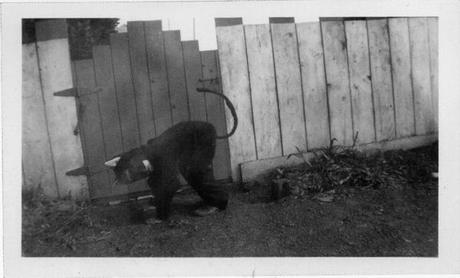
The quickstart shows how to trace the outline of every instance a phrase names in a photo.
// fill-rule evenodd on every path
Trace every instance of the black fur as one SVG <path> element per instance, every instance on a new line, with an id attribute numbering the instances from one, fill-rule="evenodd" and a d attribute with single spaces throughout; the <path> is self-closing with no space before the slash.
<path id="1" fill-rule="evenodd" d="M 194 121 L 180 122 L 167 130 L 159 136 L 148 141 L 147 144 L 124 153 L 113 170 L 118 180 L 124 183 L 129 183 L 147 177 L 147 182 L 155 198 L 155 204 L 157 212 L 157 217 L 163 220 L 168 218 L 170 211 L 170 206 L 173 195 L 180 188 L 179 175 L 183 176 L 190 186 L 194 188 L 203 200 L 208 204 L 222 209 L 226 208 L 228 197 L 224 191 L 213 183 L 214 179 L 212 172 L 212 161 L 215 153 L 216 139 L 227 138 L 235 132 L 238 121 L 234 108 L 230 100 L 223 95 L 207 89 L 199 89 L 199 91 L 212 93 L 224 98 L 234 118 L 234 125 L 229 135 L 217 136 L 214 126 L 208 122 Z M 141 161 L 148 160 L 153 170 L 149 172 Z"/>
<path id="2" fill-rule="evenodd" d="M 220 139 L 225 139 L 233 135 L 236 130 L 238 123 L 238 118 L 234 107 L 230 100 L 224 95 L 212 90 L 205 88 L 197 88 L 197 91 L 200 92 L 209 93 L 222 97 L 225 101 L 232 115 L 233 121 L 233 127 L 231 131 L 226 135 L 218 136 L 215 138 Z"/>

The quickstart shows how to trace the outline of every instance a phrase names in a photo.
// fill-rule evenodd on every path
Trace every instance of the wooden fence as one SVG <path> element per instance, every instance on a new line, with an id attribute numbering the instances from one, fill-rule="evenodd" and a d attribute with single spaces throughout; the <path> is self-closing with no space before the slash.
<path id="1" fill-rule="evenodd" d="M 75 99 L 58 97 L 54 96 L 54 92 L 64 90 L 72 87 L 72 77 L 66 23 L 62 20 L 39 21 L 36 25 L 36 42 L 23 44 L 22 49 L 22 128 L 22 153 L 23 185 L 26 190 L 39 186 L 43 189 L 43 193 L 52 197 L 59 197 L 88 198 L 87 180 L 85 176 L 70 176 L 65 174 L 68 170 L 80 167 L 84 164 L 83 153 L 81 146 L 80 137 L 76 130 L 78 124 Z"/>
<path id="2" fill-rule="evenodd" d="M 78 165 L 60 164 L 60 169 L 53 172 L 64 176 L 71 175 L 86 176 L 90 198 L 98 198 L 134 194 L 148 189 L 143 180 L 130 186 L 113 185 L 114 178 L 111 170 L 104 167 L 104 161 L 116 155 L 145 143 L 150 139 L 160 134 L 174 124 L 184 120 L 197 120 L 208 121 L 214 124 L 218 134 L 226 134 L 226 126 L 223 101 L 219 97 L 195 92 L 196 88 L 203 86 L 217 91 L 221 90 L 219 79 L 217 51 L 199 51 L 198 41 L 181 41 L 179 31 L 162 31 L 161 21 L 128 22 L 128 33 L 112 33 L 109 45 L 98 45 L 93 48 L 92 59 L 79 60 L 71 62 L 68 56 L 62 57 L 54 57 L 54 63 L 69 66 L 60 69 L 68 79 L 66 85 L 60 90 L 52 90 L 44 97 L 51 102 L 62 102 L 61 109 L 74 109 L 70 111 L 59 111 L 67 117 L 71 117 L 73 122 L 70 128 L 69 123 L 62 123 L 58 126 L 49 126 L 49 131 L 61 134 L 80 147 Z M 227 179 L 231 176 L 229 164 L 228 140 L 218 140 L 213 165 L 214 174 L 217 179 Z M 35 126 L 35 114 L 44 114 L 34 108 L 30 114 L 24 113 L 25 117 L 30 116 L 30 121 L 24 122 L 25 142 L 46 139 L 44 125 Z M 35 158 L 47 160 L 45 165 L 38 167 L 34 164 L 24 168 L 24 174 L 29 183 L 37 182 L 37 178 L 31 176 L 31 172 L 52 173 L 51 168 L 58 165 L 56 159 L 41 154 Z M 50 34 L 58 27 L 66 30 L 65 21 L 38 22 L 51 28 Z M 24 61 L 23 65 L 24 71 L 29 71 L 37 61 L 35 57 L 33 61 Z M 29 90 L 35 101 L 44 95 L 35 90 Z M 61 41 L 66 46 L 58 50 L 58 54 L 63 51 L 68 54 L 68 43 L 66 38 Z M 40 151 L 57 148 L 64 150 L 66 146 L 53 146 L 46 148 L 44 143 Z M 27 89 L 25 89 L 24 101 L 34 106 L 36 102 L 27 100 Z M 40 64 L 48 68 L 48 61 L 43 61 L 39 52 Z M 35 49 L 33 44 L 24 46 L 26 56 L 28 48 Z M 24 143 L 28 149 L 33 149 L 32 143 Z M 25 72 L 24 79 L 29 80 L 31 74 Z M 24 164 L 28 164 L 27 155 L 23 155 Z M 37 76 L 34 80 L 39 86 L 40 80 Z M 73 151 L 62 156 L 74 156 Z M 51 55 L 54 51 L 42 48 Z M 62 186 L 59 179 L 54 185 Z M 59 129 L 65 125 L 66 132 Z M 50 122 L 50 117 L 41 120 Z M 38 169 L 47 166 L 51 169 Z M 37 42 L 39 50 L 43 47 Z"/>
<path id="3" fill-rule="evenodd" d="M 293 18 L 271 18 L 270 24 L 252 25 L 242 25 L 241 19 L 233 19 L 231 26 L 216 26 L 223 92 L 233 101 L 240 119 L 238 130 L 229 140 L 232 174 L 234 179 L 240 179 L 240 164 L 250 161 L 259 161 L 328 146 L 331 138 L 336 138 L 339 145 L 352 145 L 354 136 L 358 134 L 358 144 L 388 141 L 420 135 L 437 133 L 438 65 L 437 18 L 375 18 L 348 20 L 344 19 L 324 19 L 319 22 L 295 24 Z"/>
<path id="4" fill-rule="evenodd" d="M 23 168 L 24 188 L 41 185 L 47 195 L 56 197 L 97 198 L 136 193 L 147 189 L 143 182 L 130 186 L 112 186 L 112 173 L 102 165 L 106 159 L 145 142 L 179 121 L 192 119 L 209 121 L 216 126 L 218 134 L 224 134 L 232 123 L 231 116 L 219 97 L 195 93 L 195 88 L 202 86 L 223 91 L 234 103 L 239 119 L 238 130 L 229 140 L 218 140 L 213 168 L 216 177 L 221 180 L 231 176 L 238 181 L 241 177 L 240 167 L 269 161 L 266 166 L 275 167 L 291 153 L 303 152 L 328 145 L 331 138 L 336 138 L 338 144 L 351 145 L 356 133 L 360 144 L 387 143 L 386 148 L 400 146 L 399 141 L 409 139 L 422 145 L 425 134 L 435 138 L 437 130 L 438 66 L 437 18 L 388 18 L 347 20 L 339 19 L 297 24 L 290 18 L 271 18 L 269 24 L 243 26 L 241 19 L 216 19 L 218 51 L 199 51 L 198 41 L 180 41 L 180 31 L 162 31 L 161 21 L 128 22 L 128 33 L 112 33 L 109 45 L 94 46 L 92 59 L 70 61 L 65 19 L 41 21 L 36 24 L 37 41 L 23 45 Z M 261 170 L 251 166 L 251 171 Z"/>

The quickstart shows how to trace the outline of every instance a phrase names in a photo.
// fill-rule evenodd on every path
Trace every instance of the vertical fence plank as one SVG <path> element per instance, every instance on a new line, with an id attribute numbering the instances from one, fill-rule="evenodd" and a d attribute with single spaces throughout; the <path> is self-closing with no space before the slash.
<path id="1" fill-rule="evenodd" d="M 222 135 L 227 133 L 224 103 L 222 98 L 209 94 L 205 95 L 206 101 L 206 107 L 207 121 L 213 124 L 218 135 Z M 217 57 L 217 51 L 214 50 L 210 51 L 201 51 L 201 58 L 203 79 L 210 80 L 201 85 L 222 93 L 219 81 L 219 77 Z M 216 141 L 216 151 L 213 163 L 213 167 L 214 177 L 219 180 L 231 177 L 231 173 L 229 157 L 228 139 L 221 139 Z"/>
<path id="2" fill-rule="evenodd" d="M 412 78 L 414 95 L 415 121 L 415 130 L 417 135 L 423 135 L 434 131 L 434 125 L 431 90 L 430 73 L 430 69 L 429 50 L 426 18 L 409 18 L 409 24 L 412 68 Z"/>
<path id="3" fill-rule="evenodd" d="M 180 40 L 180 31 L 175 30 L 173 31 L 163 31 L 165 50 L 166 64 L 169 88 L 173 123 L 175 124 L 179 122 L 188 120 L 189 118 L 188 99 L 186 89 L 183 57 L 182 48 Z"/>
<path id="4" fill-rule="evenodd" d="M 297 24 L 297 33 L 299 45 L 299 51 L 301 70 L 304 98 L 304 103 L 307 138 L 307 145 L 308 149 L 313 149 L 328 146 L 330 138 L 329 131 L 329 119 L 328 112 L 326 84 L 324 66 L 324 60 L 321 37 L 320 25 L 317 21 L 312 23 L 303 23 Z"/>
<path id="5" fill-rule="evenodd" d="M 199 79 L 202 77 L 201 60 L 199 49 L 198 41 L 186 41 L 182 43 L 184 59 L 184 67 L 185 71 L 187 92 L 189 101 L 190 117 L 191 121 L 192 120 L 206 121 L 206 113 L 205 96 L 201 93 L 196 92 L 196 88 L 200 87 Z"/>
<path id="6" fill-rule="evenodd" d="M 82 130 L 82 136 L 85 143 L 85 165 L 89 168 L 90 196 L 95 197 L 103 195 L 107 190 L 109 183 L 108 176 L 104 165 L 105 157 L 105 150 L 102 129 L 102 125 L 99 110 L 99 104 L 98 93 L 93 93 L 96 87 L 94 67 L 92 58 L 91 59 L 79 60 L 74 62 L 75 67 L 76 87 L 79 88 L 79 96 L 78 100 L 79 110 L 79 123 Z"/>
<path id="7" fill-rule="evenodd" d="M 141 144 L 140 139 L 135 96 L 132 80 L 132 75 L 131 71 L 128 41 L 128 37 L 126 33 L 111 34 L 110 38 L 112 53 L 112 60 L 114 72 L 116 93 L 122 134 L 123 152 L 139 146 Z M 147 189 L 144 181 L 138 181 L 138 182 L 131 184 L 127 187 L 130 192 L 143 191 Z M 127 188 L 122 184 L 120 188 L 117 184 L 116 190 L 124 191 Z"/>
<path id="8" fill-rule="evenodd" d="M 138 125 L 137 120 L 135 96 L 131 76 L 130 60 L 128 46 L 128 38 L 126 33 L 117 33 L 115 34 L 111 34 L 110 41 L 111 42 L 112 58 L 114 72 L 116 93 L 121 127 L 123 147 L 123 151 L 126 151 L 139 145 L 140 142 Z"/>
<path id="9" fill-rule="evenodd" d="M 106 159 L 109 159 L 122 152 L 123 148 L 122 143 L 120 123 L 118 111 L 115 87 L 115 83 L 112 66 L 112 60 L 110 46 L 103 45 L 93 47 L 93 57 L 95 72 L 96 84 L 101 90 L 99 93 L 100 106 L 102 122 L 102 127 L 105 141 Z"/>
<path id="10" fill-rule="evenodd" d="M 52 197 L 58 197 L 58 194 L 54 170 L 52 153 L 48 135 L 48 129 L 46 119 L 44 102 L 43 102 L 37 53 L 35 43 L 22 44 L 22 152 L 23 178 L 24 176 L 23 184 L 25 188 L 30 189 L 40 185 L 45 195 Z"/>
<path id="11" fill-rule="evenodd" d="M 346 38 L 347 44 L 348 61 L 350 80 L 350 88 L 352 107 L 353 133 L 358 133 L 358 143 L 369 143 L 375 141 L 374 117 L 373 109 L 370 67 L 368 41 L 366 23 L 364 20 L 354 20 L 352 21 L 345 21 Z"/>
<path id="12" fill-rule="evenodd" d="M 280 119 L 282 141 L 284 154 L 296 153 L 297 149 L 306 150 L 306 136 L 304 119 L 305 119 L 303 107 L 301 80 L 296 31 L 294 22 L 284 24 L 270 24 L 271 28 L 276 78 L 279 103 Z"/>
<path id="13" fill-rule="evenodd" d="M 374 101 L 375 119 L 376 137 L 377 141 L 388 140 L 395 138 L 395 131 L 394 104 L 392 82 L 389 45 L 388 25 L 386 19 L 367 20 L 368 28 L 369 46 L 371 66 L 372 86 Z"/>
<path id="14" fill-rule="evenodd" d="M 245 27 L 245 31 L 250 81 L 253 109 L 255 134 L 258 158 L 261 159 L 278 156 L 282 156 L 282 150 L 276 89 L 272 46 L 271 41 L 269 25 L 250 25 Z"/>
<path id="15" fill-rule="evenodd" d="M 150 139 L 155 137 L 155 129 L 153 115 L 152 102 L 147 64 L 146 43 L 145 41 L 144 26 L 143 22 L 137 21 L 129 22 L 127 27 L 128 31 L 129 45 L 131 61 L 131 67 L 134 89 L 137 111 L 137 115 L 139 126 L 140 137 L 141 143 L 145 144 Z"/>
<path id="16" fill-rule="evenodd" d="M 162 21 L 147 21 L 144 23 L 147 53 L 147 61 L 149 70 L 152 98 L 152 104 L 154 116 L 156 132 L 156 135 L 160 135 L 164 131 L 172 125 L 170 101 L 168 89 L 165 60 L 163 36 L 161 22 Z"/>
<path id="17" fill-rule="evenodd" d="M 256 160 L 256 156 L 255 143 L 251 105 L 249 82 L 243 25 L 234 25 L 236 26 L 216 27 L 220 69 L 222 81 L 223 92 L 233 103 L 239 119 L 239 125 L 234 135 L 229 138 L 230 156 L 232 172 L 232 176 L 234 180 L 240 180 L 240 175 L 239 164 L 245 161 Z M 227 128 L 231 129 L 233 122 L 231 114 L 226 109 Z"/>
<path id="18" fill-rule="evenodd" d="M 121 129 L 116 96 L 114 75 L 112 65 L 111 48 L 107 45 L 101 45 L 93 47 L 93 59 L 94 63 L 96 84 L 101 90 L 99 93 L 99 104 L 101 116 L 104 141 L 104 146 L 106 154 L 105 159 L 107 160 L 123 152 Z M 108 176 L 108 183 L 106 187 L 99 189 L 101 194 L 110 195 L 118 195 L 128 193 L 127 185 L 121 185 L 111 186 L 115 178 L 111 169 L 106 169 Z"/>
<path id="19" fill-rule="evenodd" d="M 438 94 L 439 87 L 438 82 L 438 68 L 439 64 L 438 57 L 438 18 L 427 18 L 428 29 L 430 54 L 430 62 L 431 84 L 432 100 L 433 104 L 434 128 L 435 131 L 438 132 L 438 112 L 439 114 L 438 103 L 439 99 Z"/>
<path id="20" fill-rule="evenodd" d="M 57 97 L 53 95 L 55 92 L 71 88 L 73 87 L 68 40 L 66 37 L 67 28 L 64 20 L 49 20 L 36 23 L 36 31 L 38 52 L 42 86 L 49 131 L 51 145 L 57 180 L 59 187 L 59 194 L 61 197 L 70 195 L 74 198 L 83 198 L 87 196 L 87 181 L 85 176 L 67 176 L 66 172 L 83 166 L 83 156 L 80 137 L 74 135 L 74 130 L 77 125 L 77 115 L 75 102 L 75 98 L 63 97 Z M 55 29 L 62 29 L 61 36 L 55 36 L 60 32 L 54 33 Z M 47 28 L 50 26 L 55 26 L 52 28 Z"/>
<path id="21" fill-rule="evenodd" d="M 321 23 L 325 61 L 326 75 L 328 94 L 330 121 L 331 137 L 337 139 L 337 143 L 343 145 L 351 145 L 353 141 L 353 135 L 349 83 L 345 35 L 343 21 L 322 21 Z"/>
<path id="22" fill-rule="evenodd" d="M 393 84 L 395 108 L 396 136 L 399 137 L 405 137 L 415 134 L 414 109 L 411 76 L 411 65 L 409 35 L 407 18 L 391 18 L 388 20 L 389 26 L 391 57 L 391 61 Z"/>

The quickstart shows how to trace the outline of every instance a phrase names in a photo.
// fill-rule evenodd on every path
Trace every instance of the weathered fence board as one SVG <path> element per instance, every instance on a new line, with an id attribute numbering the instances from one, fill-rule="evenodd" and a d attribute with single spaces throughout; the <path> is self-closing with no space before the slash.
<path id="1" fill-rule="evenodd" d="M 307 145 L 308 149 L 313 149 L 328 146 L 330 138 L 329 129 L 329 121 L 324 62 L 320 25 L 317 21 L 312 23 L 303 23 L 297 24 L 297 31 L 300 63 L 304 97 L 305 121 L 307 136 Z"/>
<path id="2" fill-rule="evenodd" d="M 104 139 L 102 130 L 100 115 L 98 93 L 94 93 L 96 86 L 93 59 L 74 61 L 75 68 L 76 86 L 79 90 L 79 96 L 78 100 L 79 110 L 79 126 L 82 130 L 82 139 L 85 143 L 84 153 L 85 155 L 85 166 L 89 168 L 90 196 L 99 196 L 101 191 L 104 192 L 109 182 L 109 178 L 104 165 L 106 155 L 105 152 Z"/>
<path id="3" fill-rule="evenodd" d="M 28 189 L 33 188 L 40 185 L 45 195 L 52 197 L 58 197 L 58 192 L 54 169 L 53 160 L 49 138 L 44 102 L 42 92 L 36 47 L 36 43 L 22 44 L 22 142 L 22 151 L 23 185 Z"/>
<path id="4" fill-rule="evenodd" d="M 208 88 L 222 93 L 221 87 L 219 83 L 219 79 L 220 75 L 218 70 L 217 51 L 214 50 L 210 51 L 202 51 L 201 53 L 202 72 L 204 80 L 210 80 L 203 83 L 202 85 Z M 209 94 L 205 96 L 207 120 L 215 126 L 218 135 L 223 135 L 227 133 L 224 103 L 220 97 Z M 226 179 L 231 177 L 228 141 L 227 139 L 221 139 L 216 141 L 216 151 L 213 163 L 213 171 L 216 179 Z"/>
<path id="5" fill-rule="evenodd" d="M 98 93 L 100 102 L 99 104 L 101 113 L 102 127 L 105 144 L 104 146 L 106 153 L 105 159 L 109 159 L 118 154 L 123 150 L 121 132 L 118 111 L 115 87 L 115 83 L 112 66 L 112 60 L 110 47 L 105 45 L 93 47 L 93 60 L 94 62 L 96 85 L 102 90 Z"/>
<path id="6" fill-rule="evenodd" d="M 42 29 L 42 24 L 48 24 L 48 21 L 41 21 L 36 24 L 36 30 L 38 54 L 42 88 L 49 130 L 49 134 L 56 174 L 56 178 L 59 185 L 59 195 L 61 197 L 70 195 L 76 198 L 81 198 L 87 195 L 87 182 L 85 176 L 70 176 L 66 175 L 67 171 L 81 167 L 84 163 L 80 137 L 74 135 L 74 130 L 77 125 L 76 107 L 74 98 L 59 97 L 52 95 L 56 92 L 74 87 L 72 81 L 70 57 L 68 42 L 67 38 L 63 38 L 49 39 L 56 37 L 46 29 Z M 66 25 L 64 20 L 52 20 L 51 25 Z"/>
<path id="7" fill-rule="evenodd" d="M 359 133 L 357 138 L 360 143 L 367 143 L 375 141 L 374 117 L 373 112 L 372 93 L 369 54 L 367 31 L 366 21 L 362 20 L 354 20 L 352 21 L 345 21 L 346 38 L 347 44 L 348 61 L 350 80 L 350 88 L 352 107 L 353 133 Z"/>
<path id="8" fill-rule="evenodd" d="M 164 45 L 161 21 L 145 21 L 145 36 L 147 52 L 147 61 L 149 72 L 152 96 L 152 105 L 153 109 L 156 133 L 157 137 L 159 135 L 172 125 L 172 118 L 169 93 L 168 88 L 164 49 Z"/>
<path id="9" fill-rule="evenodd" d="M 110 183 L 109 174 L 104 165 L 105 158 L 104 149 L 104 145 L 100 123 L 100 118 L 99 116 L 97 94 L 88 94 L 83 96 L 79 97 L 79 108 L 80 112 L 79 124 L 82 129 L 82 136 L 85 143 L 85 166 L 87 166 L 89 170 L 89 174 L 88 179 L 90 184 L 89 191 L 90 196 L 97 198 L 104 195 L 110 188 Z"/>
<path id="10" fill-rule="evenodd" d="M 148 77 L 146 46 L 144 30 L 144 23 L 139 21 L 132 21 L 127 24 L 131 64 L 132 78 L 134 89 L 136 104 L 137 114 L 141 143 L 144 144 L 150 139 L 155 137 L 155 130 L 152 105 L 149 76 Z"/>
<path id="11" fill-rule="evenodd" d="M 112 51 L 112 60 L 114 73 L 116 93 L 119 112 L 120 122 L 122 134 L 123 152 L 140 145 L 139 130 L 137 119 L 136 104 L 134 90 L 131 80 L 132 73 L 131 73 L 129 52 L 128 45 L 128 38 L 126 33 L 111 34 L 110 40 Z"/>
<path id="12" fill-rule="evenodd" d="M 429 50 L 426 18 L 409 18 L 410 43 L 411 49 L 412 73 L 412 78 L 414 95 L 415 117 L 415 130 L 417 135 L 425 134 L 434 131 L 433 108 L 432 103 L 430 75 L 430 69 Z"/>
<path id="13" fill-rule="evenodd" d="M 107 160 L 121 153 L 123 149 L 120 123 L 120 119 L 118 113 L 118 108 L 116 95 L 114 75 L 112 65 L 111 51 L 110 46 L 101 45 L 93 47 L 93 57 L 96 83 L 97 87 L 102 90 L 98 92 L 99 96 L 99 106 L 100 110 L 104 142 L 104 147 L 106 155 L 105 158 Z M 99 186 L 95 193 L 101 196 L 107 196 L 108 194 L 119 195 L 127 193 L 128 191 L 127 185 L 123 185 L 119 184 L 112 188 L 112 184 L 115 179 L 115 177 L 112 170 L 108 169 L 106 170 L 108 177 L 108 184 Z"/>
<path id="14" fill-rule="evenodd" d="M 353 135 L 351 107 L 349 88 L 349 83 L 345 34 L 344 29 L 344 25 L 342 21 L 322 21 L 321 25 L 323 37 L 326 75 L 328 94 L 330 121 L 331 137 L 337 139 L 337 143 L 343 145 L 351 145 L 353 141 Z"/>
<path id="15" fill-rule="evenodd" d="M 235 105 L 235 109 L 239 119 L 239 125 L 234 135 L 229 138 L 230 158 L 231 162 L 232 176 L 235 181 L 240 179 L 239 163 L 256 159 L 256 154 L 254 133 L 253 126 L 253 120 L 247 63 L 244 33 L 242 24 L 234 26 L 216 27 L 217 40 L 223 91 Z M 234 123 L 231 115 L 226 109 L 227 128 L 230 129 Z"/>
<path id="16" fill-rule="evenodd" d="M 299 150 L 306 150 L 306 143 L 305 120 L 303 105 L 302 89 L 299 60 L 297 45 L 297 36 L 294 22 L 284 24 L 270 24 L 273 44 L 273 52 L 275 68 L 276 84 L 278 93 L 280 120 L 283 149 L 283 154 L 295 153 Z"/>
<path id="17" fill-rule="evenodd" d="M 85 143 L 86 162 L 93 172 L 97 172 L 104 170 L 105 150 L 100 116 L 98 94 L 94 93 L 96 86 L 93 59 L 87 59 L 75 61 L 76 85 L 79 89 L 79 125 L 83 130 L 82 136 Z"/>
<path id="18" fill-rule="evenodd" d="M 430 65 L 431 83 L 431 87 L 433 107 L 434 130 L 438 133 L 438 120 L 439 122 L 438 115 L 439 111 L 438 106 L 439 99 L 438 94 L 439 87 L 438 82 L 438 69 L 439 65 L 438 54 L 439 56 L 438 49 L 438 18 L 427 18 L 428 29 L 429 43 L 430 51 L 429 49 L 430 57 Z"/>
<path id="19" fill-rule="evenodd" d="M 376 135 L 377 141 L 388 140 L 395 137 L 395 128 L 394 105 L 392 82 L 390 58 L 388 26 L 387 19 L 372 19 L 367 21 L 368 27 L 369 45 L 372 80 L 372 85 L 374 105 Z"/>
<path id="20" fill-rule="evenodd" d="M 416 134 L 415 133 L 414 111 L 411 69 L 409 34 L 407 18 L 389 18 L 389 23 L 392 75 L 395 107 L 396 137 L 404 137 Z"/>
<path id="21" fill-rule="evenodd" d="M 201 86 L 199 79 L 202 77 L 201 60 L 199 49 L 198 41 L 183 41 L 182 45 L 184 61 L 184 67 L 187 91 L 189 103 L 190 115 L 190 120 L 206 121 L 206 110 L 205 97 L 202 93 L 198 93 L 195 89 Z"/>
<path id="22" fill-rule="evenodd" d="M 180 40 L 180 32 L 176 30 L 172 31 L 164 31 L 163 33 L 165 49 L 166 65 L 168 80 L 173 123 L 175 124 L 179 122 L 188 120 L 189 118 L 188 99 L 186 89 L 182 48 Z"/>
<path id="23" fill-rule="evenodd" d="M 81 60 L 74 62 L 74 85 L 79 89 L 78 106 L 79 124 L 84 150 L 85 166 L 88 167 L 89 193 L 91 197 L 98 197 L 103 195 L 109 188 L 110 181 L 109 177 L 109 173 L 103 164 L 106 156 L 101 123 L 99 104 L 99 97 L 96 88 L 93 60 Z"/>
<path id="24" fill-rule="evenodd" d="M 116 93 L 118 105 L 118 113 L 120 118 L 120 122 L 122 134 L 123 151 L 127 151 L 133 148 L 138 147 L 141 143 L 140 139 L 139 126 L 137 115 L 136 98 L 132 81 L 132 75 L 129 48 L 128 35 L 125 33 L 119 33 L 115 34 L 111 34 L 110 40 L 112 49 L 112 60 L 114 72 Z M 145 191 L 147 188 L 144 181 L 140 181 L 127 186 L 129 192 Z M 115 189 L 123 192 L 126 188 L 125 185 L 118 186 L 118 184 Z"/>
<path id="25" fill-rule="evenodd" d="M 258 104 L 253 106 L 254 122 L 255 134 L 258 158 L 261 159 L 278 156 L 282 155 L 282 151 L 277 100 L 275 78 L 273 59 L 273 53 L 270 34 L 270 30 L 268 25 L 250 25 L 245 27 L 245 32 L 247 48 L 249 74 L 251 87 L 252 103 Z"/>

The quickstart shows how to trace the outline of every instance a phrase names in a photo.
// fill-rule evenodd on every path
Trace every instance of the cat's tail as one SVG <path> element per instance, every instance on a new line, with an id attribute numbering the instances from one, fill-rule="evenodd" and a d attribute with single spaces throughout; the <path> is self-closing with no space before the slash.
<path id="1" fill-rule="evenodd" d="M 232 129 L 228 134 L 215 137 L 218 139 L 224 139 L 229 137 L 233 135 L 236 130 L 238 123 L 238 118 L 234 107 L 232 103 L 228 97 L 223 94 L 217 92 L 213 90 L 206 88 L 197 88 L 196 90 L 199 92 L 215 94 L 216 95 L 223 98 L 231 113 L 233 118 L 233 125 Z"/>

